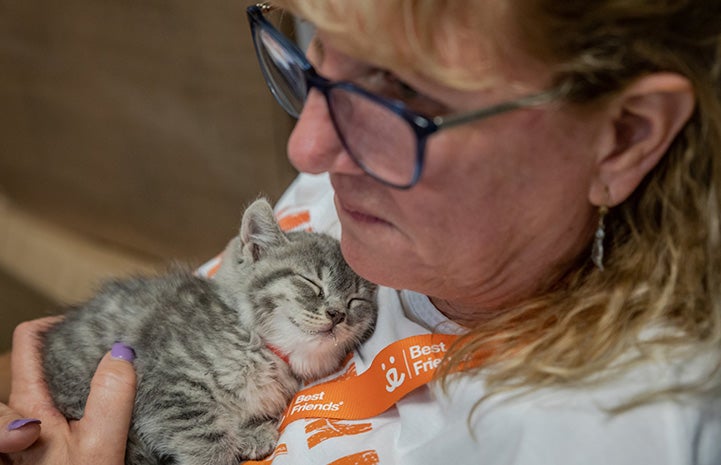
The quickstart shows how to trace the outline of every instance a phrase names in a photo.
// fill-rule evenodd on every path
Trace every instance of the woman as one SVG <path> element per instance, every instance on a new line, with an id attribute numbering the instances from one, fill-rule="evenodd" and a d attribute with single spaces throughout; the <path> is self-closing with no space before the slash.
<path id="1" fill-rule="evenodd" d="M 721 5 L 700 0 L 559 2 L 548 0 L 342 2 L 329 0 L 276 1 L 318 28 L 306 59 L 272 28 L 273 11 L 251 7 L 249 15 L 261 66 L 278 101 L 299 120 L 288 143 L 289 160 L 303 173 L 278 204 L 280 216 L 310 219 L 300 226 L 339 233 L 344 256 L 359 275 L 381 284 L 379 325 L 372 339 L 352 358 L 358 379 L 378 366 L 383 376 L 370 383 L 394 393 L 415 375 L 435 370 L 436 381 L 421 385 L 385 411 L 374 411 L 365 419 L 302 417 L 285 425 L 273 463 L 558 463 L 720 463 L 721 417 L 719 374 L 721 331 L 721 261 L 719 205 L 721 133 Z M 24 451 L 38 463 L 65 463 L 52 454 L 102 458 L 104 463 L 122 463 L 123 433 L 132 399 L 126 388 L 111 413 L 122 420 L 112 452 L 105 449 L 108 432 L 87 427 L 98 423 L 98 411 L 89 408 L 83 421 L 68 426 L 37 405 L 44 394 L 31 368 L 19 368 L 33 351 L 31 337 L 20 335 L 13 354 L 19 374 L 11 404 L 21 414 L 41 416 L 47 440 Z M 390 353 L 404 337 L 445 333 Z M 98 370 L 103 377 L 113 361 L 127 374 L 129 364 L 105 359 Z M 97 399 L 114 385 L 98 383 Z M 387 353 L 405 354 L 405 372 L 399 359 Z M 19 333 L 36 331 L 31 325 L 20 328 Z"/>

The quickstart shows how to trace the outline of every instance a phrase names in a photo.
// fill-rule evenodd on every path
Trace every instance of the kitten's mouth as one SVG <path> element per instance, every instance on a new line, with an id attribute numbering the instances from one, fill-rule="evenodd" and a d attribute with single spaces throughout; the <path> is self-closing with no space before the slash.
<path id="1" fill-rule="evenodd" d="M 337 325 L 331 323 L 327 323 L 329 324 L 322 326 L 324 327 L 318 328 L 308 329 L 306 332 L 311 335 L 316 336 L 332 338 L 334 341 L 337 340 L 336 329 Z"/>
<path id="2" fill-rule="evenodd" d="M 330 328 L 326 329 L 318 329 L 311 331 L 312 334 L 319 335 L 329 335 L 335 337 L 335 326 L 331 326 Z"/>
<path id="3" fill-rule="evenodd" d="M 314 337 L 328 337 L 335 340 L 337 331 L 338 324 L 331 321 L 327 321 L 322 323 L 319 321 L 300 321 L 296 320 L 291 317 L 290 319 L 300 331 L 307 335 Z"/>
<path id="4" fill-rule="evenodd" d="M 337 325 L 331 323 L 320 327 L 314 327 L 312 328 L 306 327 L 302 329 L 304 333 L 314 339 L 319 344 L 331 343 L 337 347 L 341 342 L 336 329 Z"/>

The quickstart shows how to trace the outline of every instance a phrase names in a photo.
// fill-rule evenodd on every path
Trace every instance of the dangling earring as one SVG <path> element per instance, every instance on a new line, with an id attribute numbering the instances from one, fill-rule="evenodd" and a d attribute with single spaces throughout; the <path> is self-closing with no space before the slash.
<path id="1" fill-rule="evenodd" d="M 599 212 L 598 226 L 595 233 L 591 256 L 591 260 L 600 271 L 604 270 L 603 262 L 604 254 L 604 248 L 603 243 L 605 236 L 605 218 L 608 212 L 608 207 L 604 206 L 600 206 L 598 214 Z"/>

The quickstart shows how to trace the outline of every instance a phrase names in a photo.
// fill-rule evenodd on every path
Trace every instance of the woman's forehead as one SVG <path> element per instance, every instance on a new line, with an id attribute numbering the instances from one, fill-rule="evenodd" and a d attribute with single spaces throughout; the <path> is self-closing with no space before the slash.
<path id="1" fill-rule="evenodd" d="M 433 80 L 453 88 L 469 90 L 478 90 L 494 86 L 499 82 L 507 80 L 503 73 L 504 55 L 496 39 L 485 33 L 456 27 L 451 23 L 443 24 L 439 22 L 422 34 L 399 30 L 389 30 L 372 33 L 361 27 L 357 30 L 317 27 L 313 47 L 309 52 L 315 59 L 322 58 L 324 47 L 330 47 L 352 58 L 374 66 L 392 71 L 399 75 L 410 75 Z"/>

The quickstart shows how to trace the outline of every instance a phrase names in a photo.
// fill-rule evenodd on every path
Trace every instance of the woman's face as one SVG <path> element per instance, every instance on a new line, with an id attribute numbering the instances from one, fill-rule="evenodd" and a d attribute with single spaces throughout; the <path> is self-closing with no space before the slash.
<path id="1" fill-rule="evenodd" d="M 529 296 L 563 264 L 586 251 L 593 229 L 594 210 L 588 200 L 590 178 L 594 175 L 596 133 L 592 115 L 584 119 L 557 104 L 513 111 L 439 132 L 428 139 L 425 167 L 419 183 L 406 191 L 385 186 L 364 173 L 345 152 L 333 128 L 323 96 L 313 90 L 288 142 L 289 159 L 298 170 L 311 173 L 328 172 L 335 191 L 335 203 L 342 227 L 341 245 L 345 258 L 360 275 L 382 285 L 419 291 L 432 297 L 436 303 L 445 302 L 446 309 L 493 309 Z M 492 69 L 497 86 L 479 91 L 458 91 L 413 73 L 395 70 L 392 75 L 420 93 L 422 97 L 457 112 L 473 110 L 543 90 L 548 79 L 536 66 L 525 68 L 521 55 Z M 331 40 L 319 35 L 322 51 L 312 46 L 309 55 L 320 73 L 331 79 L 348 80 L 373 67 L 335 49 Z M 526 88 L 519 92 L 518 83 Z"/>

